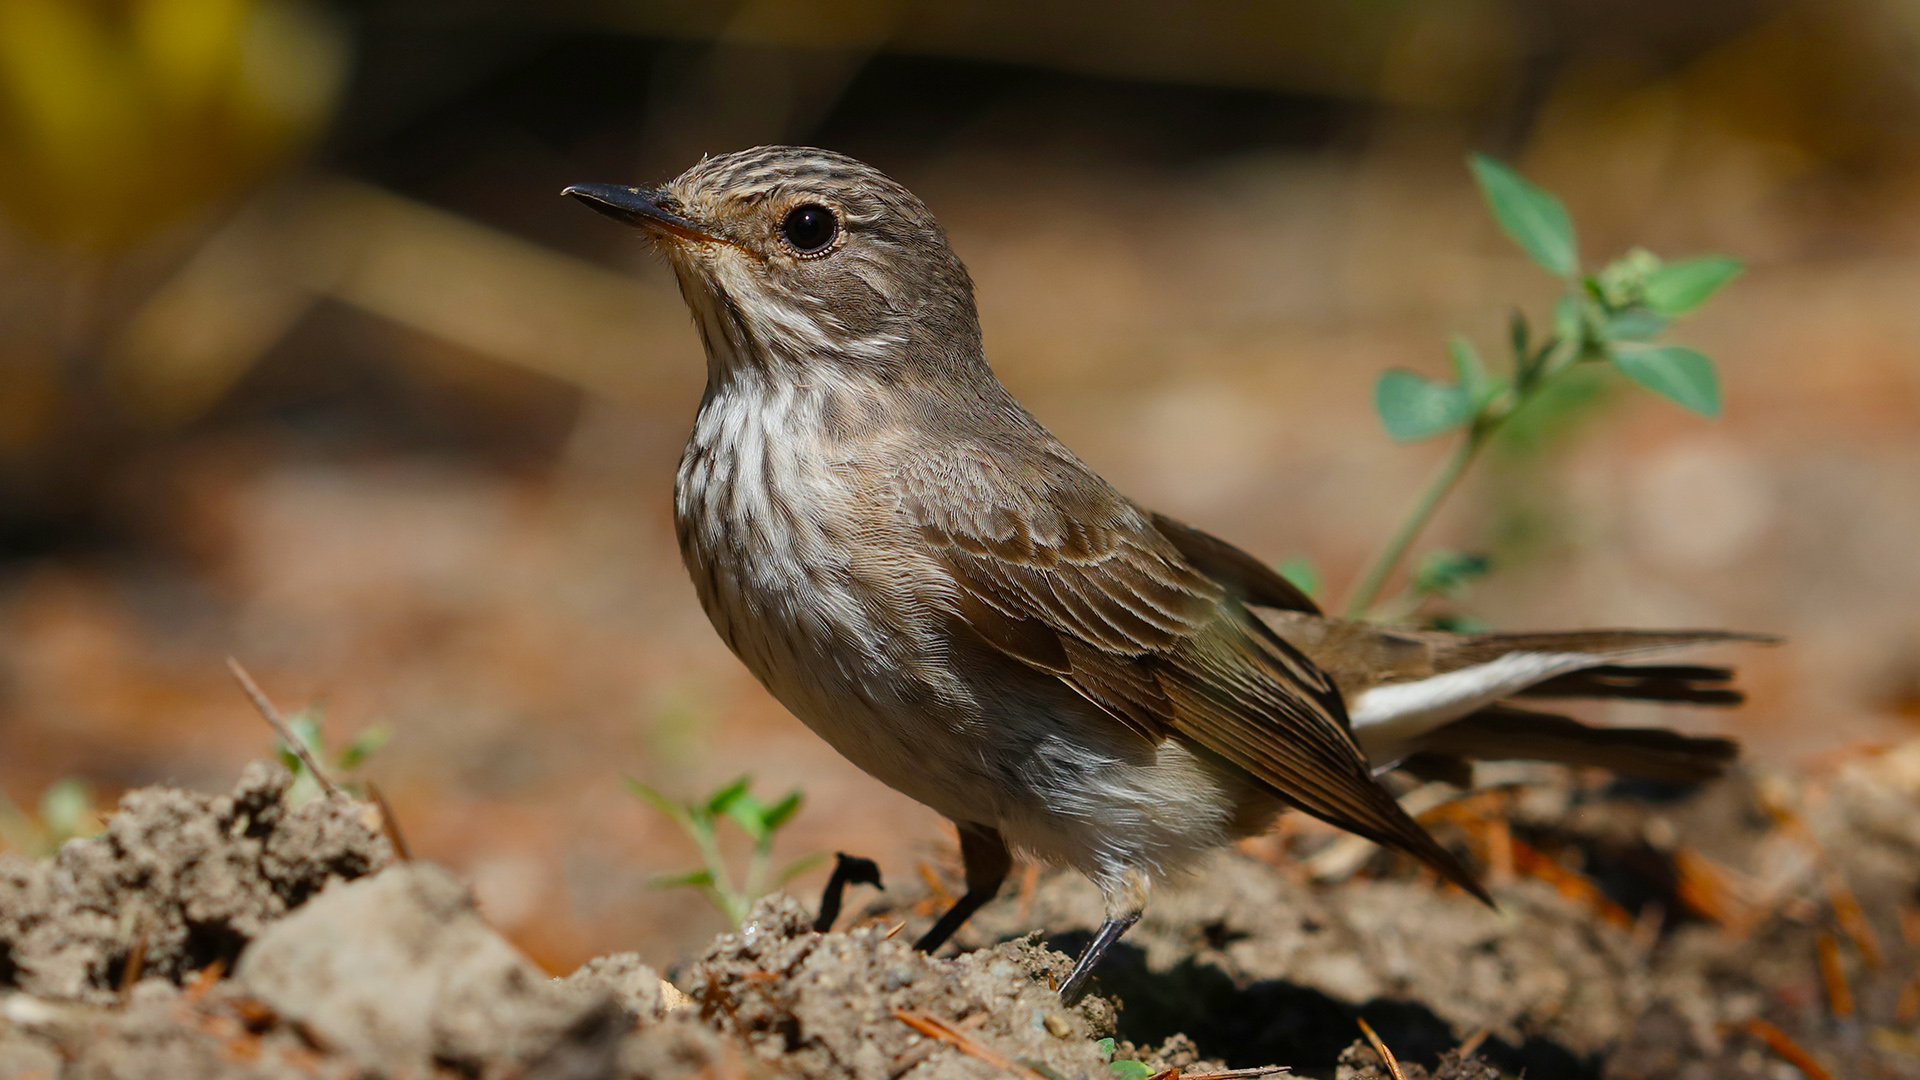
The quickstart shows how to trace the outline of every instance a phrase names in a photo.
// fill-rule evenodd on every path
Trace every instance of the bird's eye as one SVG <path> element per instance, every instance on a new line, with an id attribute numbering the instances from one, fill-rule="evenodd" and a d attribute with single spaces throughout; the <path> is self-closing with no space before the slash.
<path id="1" fill-rule="evenodd" d="M 789 211 L 781 226 L 782 236 L 801 254 L 813 254 L 822 251 L 832 243 L 838 230 L 838 222 L 832 210 L 817 204 L 803 204 Z"/>

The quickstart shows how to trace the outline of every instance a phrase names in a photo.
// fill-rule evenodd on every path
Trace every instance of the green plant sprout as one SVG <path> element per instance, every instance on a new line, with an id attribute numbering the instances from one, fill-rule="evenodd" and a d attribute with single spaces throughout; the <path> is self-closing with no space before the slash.
<path id="1" fill-rule="evenodd" d="M 1108 1060 L 1109 1075 L 1115 1080 L 1144 1080 L 1153 1074 L 1153 1070 L 1142 1061 L 1126 1059 L 1113 1060 L 1116 1049 L 1116 1039 L 1109 1037 L 1097 1040 L 1096 1047 Z"/>
<path id="2" fill-rule="evenodd" d="M 365 794 L 358 784 L 340 780 L 340 776 L 355 771 L 391 739 L 391 730 L 383 724 L 372 724 L 358 732 L 345 746 L 330 754 L 324 732 L 322 707 L 314 705 L 302 709 L 287 718 L 287 725 L 294 735 L 343 788 L 362 798 Z M 323 793 L 322 785 L 292 748 L 282 740 L 275 738 L 276 757 L 294 774 L 294 784 L 287 795 L 290 805 L 301 805 Z"/>
<path id="3" fill-rule="evenodd" d="M 0 847 L 34 859 L 51 855 L 67 840 L 96 834 L 104 827 L 94 808 L 93 793 L 87 784 L 79 779 L 69 777 L 57 780 L 46 788 L 37 805 L 37 820 L 23 811 L 4 792 L 0 792 Z"/>
<path id="4" fill-rule="evenodd" d="M 753 902 L 824 860 L 819 852 L 802 857 L 770 874 L 772 847 L 776 832 L 791 819 L 802 803 L 802 793 L 796 789 L 769 806 L 748 791 L 751 779 L 744 775 L 703 799 L 682 804 L 629 777 L 624 780 L 630 792 L 665 815 L 695 842 L 705 866 L 701 869 L 658 877 L 650 883 L 657 888 L 696 887 L 736 926 L 743 922 Z M 720 846 L 717 825 L 723 817 L 732 820 L 754 844 L 740 885 L 737 889 Z"/>
<path id="5" fill-rule="evenodd" d="M 1456 335 L 1446 347 L 1456 377 L 1444 383 L 1401 368 L 1384 371 L 1376 385 L 1375 408 L 1388 434 L 1397 441 L 1413 441 L 1459 430 L 1460 440 L 1358 583 L 1344 609 L 1348 618 L 1405 619 L 1430 595 L 1454 595 L 1487 569 L 1485 561 L 1438 551 L 1421 563 L 1406 596 L 1379 607 L 1380 593 L 1429 522 L 1492 437 L 1510 420 L 1585 362 L 1607 363 L 1630 380 L 1706 417 L 1716 417 L 1721 409 L 1719 382 L 1712 362 L 1695 348 L 1657 341 L 1674 320 L 1695 310 L 1744 269 L 1739 261 L 1726 255 L 1707 255 L 1669 263 L 1638 247 L 1593 273 L 1582 273 L 1574 224 L 1558 198 L 1492 158 L 1475 153 L 1468 163 L 1495 222 L 1537 265 L 1564 281 L 1565 291 L 1554 306 L 1548 334 L 1538 341 L 1525 315 L 1516 309 L 1510 323 L 1511 373 L 1493 374 L 1470 341 Z"/>

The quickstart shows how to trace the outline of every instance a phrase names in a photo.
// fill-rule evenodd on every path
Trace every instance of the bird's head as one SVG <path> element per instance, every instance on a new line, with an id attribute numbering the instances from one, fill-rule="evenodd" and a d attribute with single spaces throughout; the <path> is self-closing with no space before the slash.
<path id="1" fill-rule="evenodd" d="M 937 221 L 918 198 L 878 170 L 840 154 L 811 148 L 762 147 L 705 160 L 658 189 L 586 184 L 567 188 L 565 194 L 643 231 L 668 258 L 700 328 L 716 376 L 749 367 L 807 372 L 844 364 L 887 380 L 979 363 L 979 333 L 970 280 Z"/>

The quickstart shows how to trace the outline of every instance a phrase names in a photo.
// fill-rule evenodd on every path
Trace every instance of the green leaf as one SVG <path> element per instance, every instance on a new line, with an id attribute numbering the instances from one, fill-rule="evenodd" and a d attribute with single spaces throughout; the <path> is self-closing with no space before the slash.
<path id="1" fill-rule="evenodd" d="M 1556 301 L 1554 311 L 1554 335 L 1562 341 L 1578 345 L 1582 342 L 1585 334 L 1582 304 L 1578 298 L 1572 295 L 1564 295 Z"/>
<path id="2" fill-rule="evenodd" d="M 750 782 L 750 776 L 743 775 L 731 783 L 719 789 L 708 798 L 705 808 L 707 814 L 716 816 L 726 811 L 731 803 L 745 793 Z"/>
<path id="3" fill-rule="evenodd" d="M 1523 460 L 1564 444 L 1598 416 L 1605 403 L 1622 388 L 1619 381 L 1595 365 L 1569 367 L 1537 386 L 1501 424 L 1495 437 L 1495 447 L 1511 461 Z"/>
<path id="4" fill-rule="evenodd" d="M 1474 387 L 1488 378 L 1486 367 L 1471 342 L 1456 334 L 1447 342 L 1447 351 L 1460 385 L 1471 392 Z"/>
<path id="5" fill-rule="evenodd" d="M 1668 319 L 1646 308 L 1634 307 L 1608 317 L 1602 327 L 1602 333 L 1608 340 L 1618 342 L 1643 342 L 1654 338 L 1668 326 Z"/>
<path id="6" fill-rule="evenodd" d="M 1116 1049 L 1116 1040 L 1110 1037 L 1100 1039 L 1096 1043 L 1096 1047 L 1103 1056 L 1110 1060 Z"/>
<path id="7" fill-rule="evenodd" d="M 324 757 L 325 746 L 320 709 L 310 707 L 301 710 L 288 718 L 288 727 L 302 744 L 317 757 Z"/>
<path id="8" fill-rule="evenodd" d="M 336 760 L 342 770 L 351 770 L 356 768 L 390 741 L 393 732 L 386 725 L 377 723 L 360 731 L 350 743 L 341 751 Z"/>
<path id="9" fill-rule="evenodd" d="M 1721 410 L 1720 392 L 1716 373 L 1711 361 L 1698 351 L 1681 345 L 1653 345 L 1649 346 L 1623 346 L 1615 350 L 1612 359 L 1614 366 L 1633 381 L 1707 417 L 1717 417 Z"/>
<path id="10" fill-rule="evenodd" d="M 757 842 L 764 841 L 769 832 L 764 819 L 765 810 L 758 798 L 745 790 L 727 802 L 724 810 L 747 835 Z"/>
<path id="11" fill-rule="evenodd" d="M 1511 347 L 1517 363 L 1524 363 L 1531 350 L 1531 329 L 1523 312 L 1517 307 L 1510 311 L 1509 328 L 1509 338 Z"/>
<path id="12" fill-rule="evenodd" d="M 1390 369 L 1382 373 L 1377 385 L 1375 399 L 1376 409 L 1388 434 L 1397 441 L 1412 441 L 1429 437 L 1460 426 L 1471 419 L 1475 411 L 1471 397 L 1463 387 L 1436 382 L 1405 369 Z"/>
<path id="13" fill-rule="evenodd" d="M 1469 419 L 1477 417 L 1488 403 L 1505 391 L 1505 381 L 1492 376 L 1472 344 L 1463 337 L 1455 336 L 1449 340 L 1447 348 L 1462 390 L 1466 393 L 1470 406 Z"/>
<path id="14" fill-rule="evenodd" d="M 1279 575 L 1312 598 L 1318 595 L 1321 585 L 1320 575 L 1310 559 L 1303 556 L 1292 556 L 1278 564 L 1275 569 Z"/>
<path id="15" fill-rule="evenodd" d="M 1485 576 L 1490 571 L 1490 561 L 1487 557 L 1444 550 L 1428 552 L 1418 564 L 1413 577 L 1414 589 L 1424 595 L 1457 595 L 1472 581 Z"/>
<path id="16" fill-rule="evenodd" d="M 802 793 L 796 789 L 764 812 L 762 819 L 767 831 L 771 832 L 781 827 L 795 813 L 802 803 Z"/>
<path id="17" fill-rule="evenodd" d="M 300 745 L 304 747 L 317 758 L 324 760 L 326 756 L 320 709 L 309 707 L 295 713 L 287 718 L 287 727 Z M 306 767 L 292 747 L 276 741 L 282 762 L 297 778 L 305 774 Z"/>
<path id="18" fill-rule="evenodd" d="M 1116 1080 L 1145 1080 L 1153 1074 L 1153 1070 L 1144 1063 L 1136 1060 L 1119 1060 L 1108 1063 L 1108 1068 L 1111 1075 Z"/>
<path id="19" fill-rule="evenodd" d="M 668 798 L 656 790 L 630 777 L 623 777 L 623 783 L 630 793 L 672 820 L 684 830 L 692 831 L 693 824 L 688 808 Z"/>
<path id="20" fill-rule="evenodd" d="M 1740 260 L 1725 255 L 1709 255 L 1666 264 L 1648 275 L 1644 283 L 1644 300 L 1653 310 L 1666 316 L 1679 316 L 1692 311 L 1701 305 L 1719 289 L 1743 272 L 1744 266 Z"/>
<path id="21" fill-rule="evenodd" d="M 48 846 L 55 846 L 67 839 L 80 834 L 92 812 L 92 797 L 90 789 L 84 782 L 74 778 L 64 778 L 54 782 L 43 792 L 39 808 L 40 815 L 47 837 Z"/>
<path id="22" fill-rule="evenodd" d="M 1538 265 L 1563 278 L 1572 277 L 1578 270 L 1578 249 L 1573 225 L 1564 207 L 1552 193 L 1526 180 L 1507 166 L 1488 156 L 1476 153 L 1470 156 L 1469 163 L 1484 199 L 1498 224 Z"/>
<path id="23" fill-rule="evenodd" d="M 658 889 L 681 887 L 691 887 L 704 888 L 712 886 L 714 882 L 712 873 L 705 869 L 701 869 L 682 873 L 656 876 L 649 881 L 649 886 Z"/>
<path id="24" fill-rule="evenodd" d="M 795 860 L 782 867 L 775 876 L 775 886 L 783 886 L 794 878 L 823 863 L 827 857 L 825 853 L 814 853 Z"/>

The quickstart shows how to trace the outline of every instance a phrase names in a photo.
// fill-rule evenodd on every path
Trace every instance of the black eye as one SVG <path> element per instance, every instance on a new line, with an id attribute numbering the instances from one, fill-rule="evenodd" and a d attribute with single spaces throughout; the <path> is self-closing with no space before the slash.
<path id="1" fill-rule="evenodd" d="M 823 250 L 834 240 L 839 224 L 832 211 L 818 204 L 803 204 L 789 211 L 781 226 L 782 236 L 801 254 L 812 254 Z"/>

